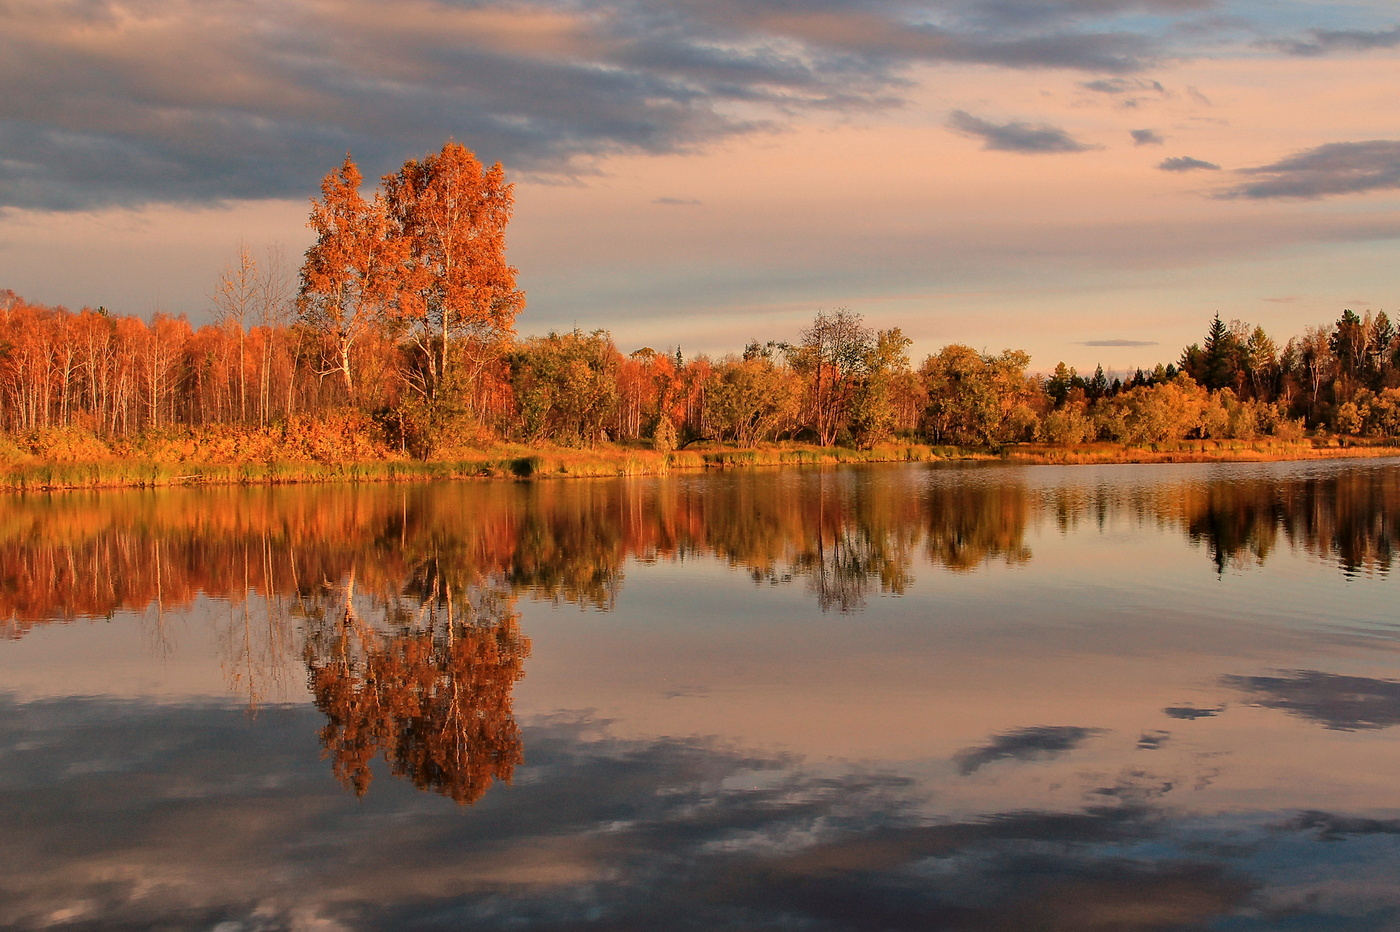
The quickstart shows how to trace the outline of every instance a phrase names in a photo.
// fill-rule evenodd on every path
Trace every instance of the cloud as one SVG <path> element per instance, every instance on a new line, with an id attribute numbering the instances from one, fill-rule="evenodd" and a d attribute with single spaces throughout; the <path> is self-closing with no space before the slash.
<path id="1" fill-rule="evenodd" d="M 1198 820 L 1180 838 L 1169 814 L 1124 796 L 1078 812 L 1014 810 L 943 820 L 928 818 L 923 792 L 908 779 L 744 751 L 716 741 L 614 738 L 598 721 L 557 717 L 526 723 L 529 764 L 517 781 L 466 810 L 400 781 L 385 781 L 360 800 L 335 785 L 317 751 L 318 713 L 300 705 L 269 709 L 253 722 L 237 708 L 72 700 L 18 704 L 0 697 L 0 752 L 6 759 L 0 817 L 8 858 L 0 900 L 0 924 L 9 929 L 44 929 L 65 914 L 74 928 L 409 928 L 430 925 L 492 930 L 528 928 L 707 929 L 747 927 L 882 929 L 1102 929 L 1130 932 L 1212 924 L 1244 906 L 1258 885 L 1189 846 L 1203 835 Z"/>
<path id="2" fill-rule="evenodd" d="M 1197 170 L 1220 170 L 1221 167 L 1217 164 L 1187 156 L 1167 158 L 1157 165 L 1158 169 L 1171 172 L 1181 172 Z"/>
<path id="3" fill-rule="evenodd" d="M 653 200 L 653 203 L 660 205 L 673 206 L 699 206 L 703 203 L 697 199 L 685 199 L 670 197 L 659 197 Z"/>
<path id="4" fill-rule="evenodd" d="M 950 12 L 972 21 L 1003 28 L 1034 26 L 1050 23 L 1070 23 L 1101 17 L 1106 19 L 1126 14 L 1145 13 L 1163 16 L 1190 14 L 1209 10 L 1217 0 L 964 0 L 955 4 L 949 4 Z"/>
<path id="5" fill-rule="evenodd" d="M 1165 88 L 1159 81 L 1133 78 L 1116 77 L 1118 78 L 1103 78 L 1081 83 L 1081 87 L 1094 92 L 1112 95 L 1120 95 L 1135 92 L 1148 91 L 1165 94 Z"/>
<path id="6" fill-rule="evenodd" d="M 1045 124 L 1032 124 L 1016 121 L 1003 124 L 992 123 L 961 110 L 951 112 L 948 124 L 953 129 L 966 135 L 982 139 L 986 150 L 1028 153 L 1056 153 L 1086 151 L 1096 147 L 1078 142 L 1062 129 Z"/>
<path id="7" fill-rule="evenodd" d="M 1082 341 L 1078 345 L 1094 347 L 1142 347 L 1159 345 L 1158 341 L 1146 341 L 1123 339 L 1101 339 L 1099 340 Z"/>
<path id="8" fill-rule="evenodd" d="M 1400 23 L 1388 29 L 1368 31 L 1364 30 L 1340 30 L 1310 29 L 1305 34 L 1308 38 L 1275 40 L 1263 43 L 1267 46 L 1295 56 L 1320 56 L 1334 52 L 1367 51 L 1400 48 Z"/>
<path id="9" fill-rule="evenodd" d="M 1138 748 L 1144 750 L 1155 750 L 1160 749 L 1163 744 L 1170 739 L 1172 733 L 1162 730 L 1152 730 L 1141 734 L 1137 743 Z"/>
<path id="10" fill-rule="evenodd" d="M 1164 145 L 1165 139 L 1155 131 L 1151 129 L 1139 129 L 1129 131 L 1136 146 L 1151 145 Z"/>
<path id="11" fill-rule="evenodd" d="M 987 745 L 964 750 L 955 756 L 959 773 L 969 775 L 989 764 L 1003 760 L 1029 760 L 1054 757 L 1074 749 L 1090 737 L 1102 733 L 1102 729 L 1067 726 L 1033 726 L 998 735 Z"/>
<path id="12" fill-rule="evenodd" d="M 1282 711 L 1320 723 L 1330 730 L 1348 731 L 1380 729 L 1400 725 L 1400 681 L 1340 675 L 1308 670 L 1299 670 L 1285 676 L 1228 676 L 1221 678 L 1224 684 L 1253 696 L 1253 705 Z"/>
<path id="13" fill-rule="evenodd" d="M 1372 140 L 1352 143 L 1330 143 L 1302 151 L 1273 164 L 1237 170 L 1242 174 L 1258 176 L 1261 180 L 1247 182 L 1222 191 L 1219 197 L 1260 199 L 1275 198 L 1314 198 L 1387 189 L 1400 188 L 1400 140 Z"/>
<path id="14" fill-rule="evenodd" d="M 1300 813 L 1278 827 L 1285 831 L 1315 831 L 1317 839 L 1325 841 L 1338 841 L 1347 836 L 1370 835 L 1400 835 L 1400 819 L 1382 819 L 1348 816 L 1314 810 Z"/>
<path id="15" fill-rule="evenodd" d="M 372 177 L 455 136 L 488 161 L 503 160 L 511 169 L 569 174 L 587 171 L 589 159 L 620 151 L 672 152 L 780 125 L 805 111 L 863 111 L 898 104 L 909 85 L 908 70 L 917 64 L 970 63 L 1017 69 L 1069 68 L 1099 74 L 1133 73 L 1159 54 L 1159 41 L 1146 33 L 1096 31 L 1092 26 L 1140 3 L 1049 3 L 1043 16 L 1025 19 L 1016 3 L 987 3 L 974 13 L 950 2 L 922 11 L 897 0 L 831 0 L 799 5 L 781 1 L 534 0 L 536 2 L 412 0 L 389 7 L 371 0 L 319 3 L 249 4 L 240 0 L 16 0 L 6 5 L 0 52 L 0 206 L 52 209 L 306 196 L 349 149 Z M 1171 14 L 1190 5 L 1152 4 Z"/>
<path id="16" fill-rule="evenodd" d="M 1172 718 L 1180 720 L 1193 721 L 1202 718 L 1215 717 L 1225 710 L 1223 706 L 1218 708 L 1172 707 L 1163 708 L 1163 713 Z"/>

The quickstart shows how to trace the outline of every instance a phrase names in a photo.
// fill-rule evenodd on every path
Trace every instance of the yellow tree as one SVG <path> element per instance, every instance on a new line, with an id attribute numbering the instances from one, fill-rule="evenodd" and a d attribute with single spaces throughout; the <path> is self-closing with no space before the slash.
<path id="1" fill-rule="evenodd" d="M 469 384 L 478 378 L 486 365 L 498 355 L 504 337 L 512 331 L 514 319 L 524 305 L 524 294 L 515 287 L 516 270 L 506 262 L 505 231 L 513 210 L 513 188 L 499 163 L 486 170 L 469 149 L 451 140 L 439 151 L 420 160 L 410 160 L 396 173 L 384 177 L 385 200 L 392 219 L 408 253 L 401 279 L 396 311 L 417 345 L 422 366 L 416 385 L 427 397 L 434 397 L 450 378 L 454 340 L 466 351 L 460 374 Z"/>

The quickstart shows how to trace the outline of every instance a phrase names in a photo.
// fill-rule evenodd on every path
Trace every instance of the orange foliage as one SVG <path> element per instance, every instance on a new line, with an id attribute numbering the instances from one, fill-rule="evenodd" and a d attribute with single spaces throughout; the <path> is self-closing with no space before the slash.
<path id="1" fill-rule="evenodd" d="M 406 776 L 419 788 L 437 791 L 464 805 L 477 801 L 496 779 L 508 783 L 523 759 L 520 731 L 513 717 L 511 694 L 530 649 L 530 641 L 519 634 L 513 612 L 485 627 L 449 622 L 445 632 L 427 630 L 385 636 L 348 618 L 327 657 L 308 649 L 307 660 L 310 686 L 317 705 L 328 717 L 320 736 L 338 779 L 361 796 L 373 780 L 369 762 L 381 752 L 396 775 Z"/>

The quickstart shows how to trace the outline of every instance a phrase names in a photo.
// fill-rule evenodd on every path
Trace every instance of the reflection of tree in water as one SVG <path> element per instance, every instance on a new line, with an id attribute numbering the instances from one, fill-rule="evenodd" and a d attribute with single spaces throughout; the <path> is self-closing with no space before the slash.
<path id="1" fill-rule="evenodd" d="M 1030 505 L 1024 485 L 1017 483 L 978 483 L 974 485 L 944 484 L 929 489 L 926 507 L 926 551 L 931 561 L 954 571 L 969 571 L 996 559 L 1003 560 L 1008 566 L 1029 562 L 1032 553 L 1024 540 Z"/>
<path id="2" fill-rule="evenodd" d="M 556 489 L 544 489 L 538 494 L 548 502 L 547 508 L 530 508 L 520 514 L 516 533 L 517 547 L 509 562 L 509 577 L 513 587 L 553 601 L 592 606 L 600 610 L 612 609 L 622 582 L 622 564 L 637 536 L 627 540 L 628 520 L 638 505 L 626 497 L 624 489 L 592 485 L 574 495 L 559 495 Z"/>
<path id="3" fill-rule="evenodd" d="M 22 637 L 33 625 L 154 610 L 153 640 L 164 650 L 170 643 L 164 624 L 172 611 L 189 607 L 201 595 L 228 601 L 228 664 L 256 702 L 251 655 L 289 653 L 259 646 L 252 634 L 269 643 L 322 581 L 356 577 L 360 588 L 434 601 L 436 592 L 481 585 L 489 578 L 521 595 L 609 610 L 618 596 L 628 560 L 651 562 L 713 556 L 768 584 L 806 583 L 822 610 L 857 611 L 871 592 L 904 593 L 920 549 L 934 566 L 965 572 L 998 560 L 1014 566 L 1031 560 L 1026 528 L 1046 520 L 1066 531 L 1082 523 L 1128 519 L 1176 528 L 1206 547 L 1217 569 L 1263 562 L 1283 543 L 1334 562 L 1347 574 L 1390 571 L 1400 530 L 1400 468 L 1358 466 L 1279 475 L 1195 473 L 1188 482 L 1062 484 L 1031 493 L 1020 470 L 947 471 L 910 468 L 758 471 L 653 480 L 308 489 L 216 489 L 53 498 L 37 505 L 19 499 L 0 504 L 0 636 Z"/>
<path id="4" fill-rule="evenodd" d="M 1222 480 L 1176 488 L 1158 495 L 1157 511 L 1159 519 L 1181 521 L 1191 539 L 1207 545 L 1218 572 L 1252 562 L 1262 565 L 1277 546 L 1280 534 L 1293 546 L 1335 563 L 1347 576 L 1363 573 L 1388 574 L 1395 557 L 1397 537 L 1400 532 L 1400 471 L 1393 469 L 1361 468 L 1333 474 Z"/>
<path id="5" fill-rule="evenodd" d="M 1274 484 L 1223 481 L 1188 488 L 1182 493 L 1183 517 L 1188 537 L 1193 541 L 1204 543 L 1209 548 L 1217 573 L 1223 573 L 1228 566 L 1240 567 L 1251 561 L 1261 566 L 1275 547 L 1281 521 L 1285 515 Z"/>
<path id="6" fill-rule="evenodd" d="M 362 796 L 372 782 L 371 761 L 381 753 L 395 775 L 406 776 L 419 788 L 435 791 L 464 804 L 477 801 L 495 780 L 509 782 L 523 755 L 519 729 L 512 712 L 512 691 L 531 645 L 520 632 L 511 594 L 498 588 L 458 589 L 448 585 L 434 587 L 428 601 L 409 596 L 380 604 L 386 621 L 382 628 L 366 622 L 358 608 L 353 576 L 315 612 L 304 650 L 309 683 L 317 707 L 328 717 L 320 737 L 339 780 Z"/>
<path id="7" fill-rule="evenodd" d="M 1338 476 L 1321 488 L 1313 483 L 1311 507 L 1304 512 L 1310 517 L 1317 514 L 1321 518 L 1311 530 L 1315 538 L 1326 542 L 1317 548 L 1325 555 L 1330 552 L 1346 575 L 1368 572 L 1388 573 L 1394 560 L 1397 538 L 1400 534 L 1400 479 L 1393 470 L 1371 470 Z M 1332 499 L 1318 507 L 1317 497 Z"/>
<path id="8" fill-rule="evenodd" d="M 1031 558 L 1024 540 L 1031 504 L 1020 482 L 960 482 L 919 470 L 854 470 L 809 472 L 789 481 L 770 473 L 741 474 L 705 485 L 693 506 L 702 512 L 700 546 L 750 571 L 756 581 L 781 582 L 804 578 L 822 610 L 858 611 L 871 591 L 899 595 L 912 583 L 914 555 L 921 543 L 933 564 L 956 570 L 970 570 L 998 558 L 1013 566 Z"/>

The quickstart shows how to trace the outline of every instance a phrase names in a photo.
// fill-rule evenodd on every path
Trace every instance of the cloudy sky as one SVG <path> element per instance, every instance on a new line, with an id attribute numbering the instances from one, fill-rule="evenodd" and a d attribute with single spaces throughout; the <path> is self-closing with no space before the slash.
<path id="1" fill-rule="evenodd" d="M 36 302 L 208 317 L 208 292 L 241 238 L 258 249 L 277 241 L 295 259 L 310 241 L 304 219 L 320 179 L 350 151 L 371 179 L 456 137 L 517 182 L 510 251 L 529 300 L 519 331 L 608 327 L 625 351 L 644 344 L 725 353 L 751 339 L 791 339 L 818 308 L 851 307 L 874 326 L 902 326 L 920 356 L 950 342 L 1031 351 L 1034 367 L 1124 368 L 1174 359 L 1215 314 L 1260 323 L 1283 339 L 1350 308 L 1395 311 L 1400 302 L 1400 120 L 1400 11 L 1391 0 L 403 0 L 0 0 L 0 284 Z"/>

